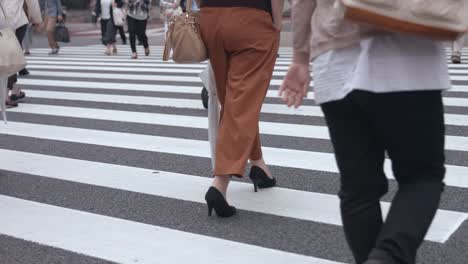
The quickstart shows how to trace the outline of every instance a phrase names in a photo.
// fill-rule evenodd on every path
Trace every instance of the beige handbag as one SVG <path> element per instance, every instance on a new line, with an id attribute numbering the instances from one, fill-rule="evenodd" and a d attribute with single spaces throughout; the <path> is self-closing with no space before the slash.
<path id="1" fill-rule="evenodd" d="M 336 0 L 337 7 L 343 12 L 345 17 L 353 21 L 367 24 L 391 31 L 417 34 L 428 37 L 443 40 L 454 40 L 461 34 L 465 33 L 468 29 L 468 0 Z"/>
<path id="2" fill-rule="evenodd" d="M 173 18 L 171 22 L 167 33 L 163 57 L 163 61 L 168 61 L 172 49 L 172 59 L 177 63 L 198 63 L 207 60 L 207 49 L 201 37 L 197 14 L 193 13 L 191 9 L 192 5 L 192 0 L 186 0 L 186 8 L 187 12 Z"/>

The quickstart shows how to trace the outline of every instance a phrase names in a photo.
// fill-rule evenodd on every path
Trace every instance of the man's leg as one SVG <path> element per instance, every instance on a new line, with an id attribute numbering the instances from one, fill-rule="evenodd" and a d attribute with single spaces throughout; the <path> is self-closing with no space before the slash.
<path id="1" fill-rule="evenodd" d="M 384 155 L 384 148 L 380 139 L 377 135 L 373 124 L 364 108 L 359 102 L 366 95 L 358 91 L 354 91 L 344 99 L 337 101 L 326 103 L 321 106 L 325 116 L 334 148 L 335 155 L 340 172 L 341 182 L 339 195 L 343 225 L 347 241 L 357 263 L 360 264 L 367 260 L 368 256 L 375 244 L 383 222 L 380 204 L 380 198 L 388 191 L 388 185 L 386 177 L 383 171 Z"/>
<path id="2" fill-rule="evenodd" d="M 417 92 L 406 92 L 383 94 L 378 94 L 373 97 L 375 121 L 378 125 L 379 134 L 382 135 L 385 147 L 391 160 L 395 177 L 398 182 L 399 188 L 379 237 L 375 248 L 371 254 L 371 258 L 380 259 L 386 263 L 398 263 L 411 264 L 415 263 L 416 253 L 424 238 L 437 210 L 442 192 L 444 187 L 443 180 L 445 173 L 444 139 L 445 135 L 442 96 L 441 91 L 421 91 Z"/>

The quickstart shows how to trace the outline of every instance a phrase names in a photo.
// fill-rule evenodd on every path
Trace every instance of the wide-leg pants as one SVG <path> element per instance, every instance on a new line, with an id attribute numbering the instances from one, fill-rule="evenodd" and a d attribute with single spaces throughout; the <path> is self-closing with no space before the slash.
<path id="1" fill-rule="evenodd" d="M 203 7 L 199 19 L 202 37 L 207 47 L 210 61 L 214 71 L 221 108 L 219 131 L 216 147 L 216 163 L 213 175 L 231 175 L 242 177 L 248 159 L 257 160 L 262 158 L 262 154 L 259 131 L 259 121 L 261 108 L 270 83 L 279 45 L 280 32 L 274 25 L 270 14 L 259 9 L 238 7 Z"/>

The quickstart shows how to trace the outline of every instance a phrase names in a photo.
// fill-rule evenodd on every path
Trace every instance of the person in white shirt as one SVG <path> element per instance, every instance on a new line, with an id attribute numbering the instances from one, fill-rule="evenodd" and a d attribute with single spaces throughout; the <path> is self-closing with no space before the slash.
<path id="1" fill-rule="evenodd" d="M 442 91 L 451 87 L 444 43 L 416 35 L 386 32 L 373 28 L 367 34 L 363 34 L 364 28 L 340 16 L 333 8 L 333 1 L 321 0 L 295 0 L 293 4 L 293 31 L 294 47 L 293 62 L 280 89 L 284 101 L 290 106 L 299 106 L 307 95 L 311 80 L 310 65 L 311 55 L 313 60 L 314 96 L 323 111 L 333 146 L 341 180 L 339 193 L 341 214 L 345 236 L 357 264 L 416 264 L 417 250 L 421 245 L 438 208 L 444 187 L 445 161 L 444 139 L 445 135 L 444 112 Z M 390 162 L 398 190 L 392 201 L 392 205 L 384 221 L 380 200 L 388 191 L 389 185 L 384 164 Z"/>

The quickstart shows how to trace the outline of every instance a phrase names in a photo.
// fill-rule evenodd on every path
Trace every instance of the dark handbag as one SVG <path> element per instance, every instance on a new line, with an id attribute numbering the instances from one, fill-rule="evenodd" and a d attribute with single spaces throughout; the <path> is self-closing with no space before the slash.
<path id="1" fill-rule="evenodd" d="M 58 22 L 55 31 L 55 38 L 57 42 L 61 42 L 68 43 L 70 42 L 70 35 L 68 29 L 63 22 Z"/>

